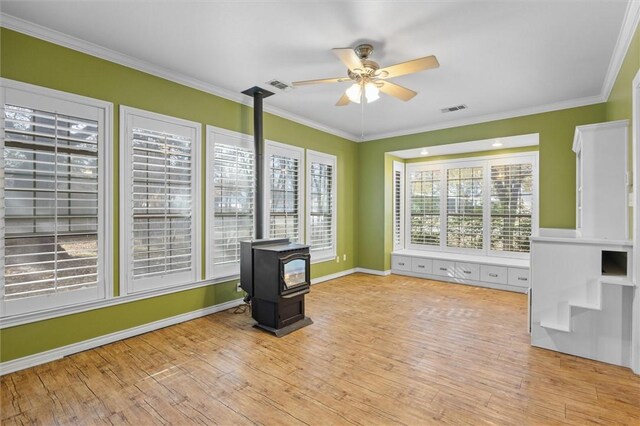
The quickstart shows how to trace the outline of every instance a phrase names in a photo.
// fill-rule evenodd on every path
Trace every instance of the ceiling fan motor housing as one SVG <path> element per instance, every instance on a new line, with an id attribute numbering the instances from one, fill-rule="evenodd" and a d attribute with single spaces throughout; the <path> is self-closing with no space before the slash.
<path id="1" fill-rule="evenodd" d="M 357 46 L 354 50 L 358 57 L 363 60 L 367 60 L 370 55 L 372 54 L 373 50 L 373 46 L 370 44 L 362 44 Z"/>

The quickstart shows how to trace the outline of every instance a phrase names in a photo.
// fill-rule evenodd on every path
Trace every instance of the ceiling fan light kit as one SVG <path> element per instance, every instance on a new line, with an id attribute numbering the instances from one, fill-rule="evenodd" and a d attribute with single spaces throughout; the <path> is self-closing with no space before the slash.
<path id="1" fill-rule="evenodd" d="M 433 55 L 397 64 L 381 69 L 378 63 L 369 59 L 374 47 L 370 44 L 361 44 L 353 48 L 336 48 L 332 49 L 334 53 L 347 67 L 347 78 L 343 77 L 330 78 L 315 80 L 309 80 L 293 82 L 292 86 L 342 82 L 350 82 L 354 83 L 345 92 L 337 102 L 335 106 L 344 106 L 352 102 L 357 104 L 373 102 L 379 98 L 379 91 L 407 102 L 418 94 L 404 87 L 386 80 L 388 78 L 401 76 L 439 67 L 437 59 Z"/>
<path id="2" fill-rule="evenodd" d="M 362 82 L 363 83 L 355 83 L 347 89 L 345 93 L 350 101 L 357 104 L 363 103 L 372 103 L 380 98 L 379 93 L 379 89 L 374 83 L 370 82 L 366 83 Z"/>

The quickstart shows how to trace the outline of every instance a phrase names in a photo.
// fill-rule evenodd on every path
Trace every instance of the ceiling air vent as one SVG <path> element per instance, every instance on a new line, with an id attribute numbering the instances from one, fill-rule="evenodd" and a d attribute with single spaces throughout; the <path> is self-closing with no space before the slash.
<path id="1" fill-rule="evenodd" d="M 464 104 L 460 104 L 460 105 L 444 108 L 441 109 L 441 112 L 444 113 L 452 112 L 460 110 L 467 109 L 468 107 Z"/>
<path id="2" fill-rule="evenodd" d="M 271 80 L 266 83 L 267 84 L 282 91 L 288 91 L 292 90 L 293 87 L 283 82 L 276 79 Z"/>

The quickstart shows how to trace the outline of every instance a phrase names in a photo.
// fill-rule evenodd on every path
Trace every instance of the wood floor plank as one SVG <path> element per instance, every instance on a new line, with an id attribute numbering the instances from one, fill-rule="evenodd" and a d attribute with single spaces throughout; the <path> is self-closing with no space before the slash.
<path id="1" fill-rule="evenodd" d="M 503 424 L 507 425 L 600 424 L 640 425 L 640 378 L 627 369 L 531 347 L 526 329 L 526 295 L 399 276 L 383 277 L 355 274 L 314 286 L 307 298 L 307 313 L 315 323 L 280 339 L 255 328 L 249 313 L 235 314 L 230 310 L 120 341 L 0 378 L 0 407 L 2 424 L 145 424 L 334 425 Z"/>

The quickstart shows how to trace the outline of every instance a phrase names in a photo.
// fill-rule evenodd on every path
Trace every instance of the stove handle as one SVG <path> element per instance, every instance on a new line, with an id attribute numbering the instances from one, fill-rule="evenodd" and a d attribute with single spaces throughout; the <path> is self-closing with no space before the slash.
<path id="1" fill-rule="evenodd" d="M 298 296 L 306 294 L 310 292 L 309 287 L 306 287 L 306 288 L 297 292 L 281 296 L 282 298 L 287 299 L 293 298 Z"/>

